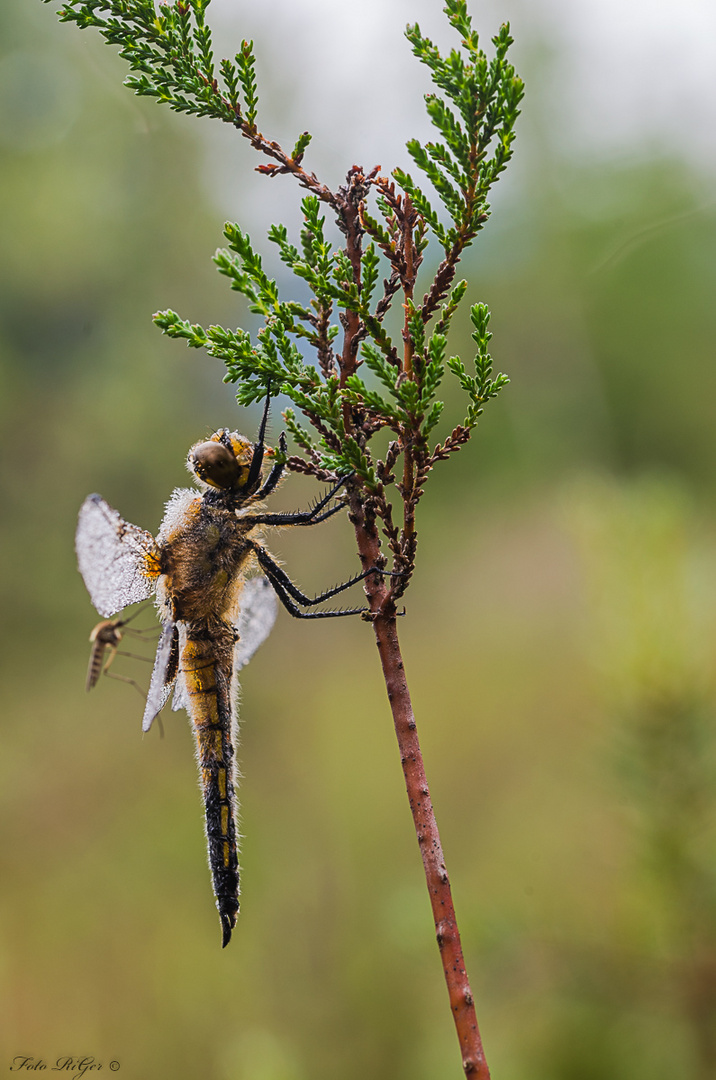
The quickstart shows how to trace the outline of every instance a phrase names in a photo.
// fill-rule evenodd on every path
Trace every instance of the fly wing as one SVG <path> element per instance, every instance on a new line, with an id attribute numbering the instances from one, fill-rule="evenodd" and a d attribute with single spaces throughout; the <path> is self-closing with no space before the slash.
<path id="1" fill-rule="evenodd" d="M 241 592 L 240 609 L 236 627 L 239 637 L 235 650 L 234 662 L 236 671 L 241 670 L 250 660 L 256 651 L 265 640 L 273 627 L 277 616 L 277 597 L 268 579 L 264 575 L 251 578 L 245 583 Z"/>
<path id="2" fill-rule="evenodd" d="M 178 633 L 175 621 L 169 621 L 163 625 L 158 645 L 141 728 L 145 732 L 149 731 L 154 720 L 167 701 L 177 676 L 178 662 Z"/>
<path id="3" fill-rule="evenodd" d="M 103 617 L 110 617 L 130 604 L 147 598 L 154 592 L 159 571 L 159 549 L 151 534 L 127 522 L 97 494 L 87 497 L 80 510 L 75 544 L 79 568 L 95 608 Z"/>

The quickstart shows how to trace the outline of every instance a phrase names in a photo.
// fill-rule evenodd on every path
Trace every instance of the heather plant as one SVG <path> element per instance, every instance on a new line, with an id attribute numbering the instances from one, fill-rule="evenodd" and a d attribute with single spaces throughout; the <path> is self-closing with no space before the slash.
<path id="1" fill-rule="evenodd" d="M 221 359 L 240 406 L 282 394 L 291 403 L 282 414 L 293 448 L 282 435 L 276 461 L 325 483 L 341 480 L 363 572 L 379 569 L 364 579 L 368 608 L 364 614 L 376 637 L 435 923 L 435 929 L 466 1076 L 485 1080 L 490 1075 L 484 1055 L 398 639 L 398 622 L 418 551 L 417 507 L 435 467 L 466 447 L 486 405 L 508 382 L 492 369 L 488 306 L 474 302 L 470 309 L 475 354 L 469 361 L 449 354 L 448 335 L 454 315 L 468 294 L 468 282 L 457 278 L 459 260 L 489 219 L 489 192 L 510 161 L 523 85 L 506 57 L 512 41 L 507 24 L 492 38 L 491 56 L 482 47 L 463 0 L 446 0 L 445 11 L 458 43 L 445 57 L 415 24 L 405 31 L 415 57 L 429 69 L 435 90 L 424 99 L 436 138 L 423 144 L 413 139 L 406 144 L 421 180 L 397 168 L 389 175 L 352 165 L 343 184 L 333 191 L 304 164 L 312 136 L 303 131 L 289 152 L 258 128 L 258 95 L 252 42 L 244 41 L 234 58 L 215 62 L 205 0 L 182 0 L 156 7 L 153 0 L 67 0 L 59 10 L 60 20 L 96 30 L 130 65 L 127 87 L 179 112 L 212 118 L 232 126 L 263 159 L 256 170 L 269 178 L 290 174 L 303 190 L 301 235 L 294 239 L 283 224 L 272 225 L 267 236 L 310 300 L 286 298 L 264 268 L 262 256 L 240 223 L 225 225 L 226 246 L 214 255 L 215 266 L 263 323 L 257 331 L 198 324 L 170 310 L 155 313 L 154 322 L 166 334 Z M 454 378 L 463 396 L 464 414 L 436 437 L 445 410 L 438 394 L 443 378 Z M 424 258 L 430 243 L 439 249 L 439 261 Z M 333 226 L 339 230 L 339 246 L 330 238 Z"/>

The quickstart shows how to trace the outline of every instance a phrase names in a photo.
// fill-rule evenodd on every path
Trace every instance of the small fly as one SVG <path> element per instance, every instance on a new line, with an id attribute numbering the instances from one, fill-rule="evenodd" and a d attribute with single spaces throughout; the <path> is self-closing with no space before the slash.
<path id="1" fill-rule="evenodd" d="M 147 697 L 145 693 L 134 680 L 109 669 L 117 655 L 125 656 L 144 661 L 149 658 L 121 650 L 120 647 L 126 635 L 131 635 L 144 640 L 152 631 L 137 629 L 128 625 L 132 620 L 144 610 L 143 606 L 126 619 L 106 619 L 98 622 L 92 630 L 89 639 L 92 646 L 86 680 L 86 690 L 89 691 L 96 686 L 102 675 L 128 683 L 137 689 L 143 698 Z"/>
<path id="2" fill-rule="evenodd" d="M 200 490 L 176 489 L 171 496 L 157 537 L 126 521 L 98 495 L 89 495 L 80 510 L 76 541 L 79 568 L 95 608 L 107 620 L 94 629 L 97 652 L 89 671 L 100 670 L 105 648 L 112 660 L 125 624 L 112 618 L 128 605 L 155 595 L 161 629 L 143 720 L 143 731 L 147 731 L 173 691 L 173 708 L 187 710 L 193 727 L 204 803 L 208 852 L 214 892 L 222 926 L 222 946 L 228 945 L 239 912 L 239 881 L 235 754 L 237 731 L 237 675 L 271 631 L 276 615 L 276 597 L 295 618 L 323 618 L 356 614 L 365 609 L 307 611 L 378 570 L 371 569 L 311 599 L 298 589 L 261 543 L 268 527 L 317 525 L 339 511 L 345 503 L 337 496 L 345 477 L 309 510 L 290 513 L 267 513 L 261 504 L 276 488 L 284 471 L 283 460 L 276 461 L 263 479 L 264 458 L 276 456 L 263 445 L 269 402 L 268 397 L 256 443 L 224 428 L 190 448 L 187 465 Z M 285 454 L 285 436 L 278 443 L 282 460 Z"/>

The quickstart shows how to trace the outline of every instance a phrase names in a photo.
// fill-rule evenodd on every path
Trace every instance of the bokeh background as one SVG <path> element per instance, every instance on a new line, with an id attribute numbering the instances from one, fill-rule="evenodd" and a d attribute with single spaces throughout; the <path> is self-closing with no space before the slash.
<path id="1" fill-rule="evenodd" d="M 514 60 L 528 84 L 514 163 L 493 199 L 493 217 L 464 264 L 472 298 L 491 305 L 495 362 L 513 383 L 486 412 L 473 444 L 434 474 L 420 513 L 421 562 L 401 625 L 406 662 L 486 1048 L 495 1080 L 712 1080 L 716 1073 L 716 513 L 716 387 L 715 12 L 710 0 L 483 0 L 470 6 L 485 40 L 508 18 L 515 34 Z M 257 416 L 238 410 L 217 362 L 160 337 L 149 316 L 167 306 L 196 321 L 247 325 L 247 313 L 210 264 L 227 217 L 260 238 L 273 219 L 296 227 L 299 194 L 285 177 L 268 183 L 230 130 L 172 114 L 122 88 L 124 65 L 96 36 L 56 22 L 52 4 L 5 0 L 0 8 L 0 355 L 2 613 L 0 1068 L 22 1054 L 53 1064 L 60 1055 L 91 1055 L 130 1080 L 204 1077 L 208 1080 L 437 1080 L 462 1074 L 371 629 L 360 623 L 300 625 L 285 617 L 244 674 L 242 696 L 243 912 L 231 947 L 222 953 L 207 869 L 190 731 L 184 713 L 165 716 L 165 737 L 140 737 L 141 700 L 131 687 L 106 680 L 89 696 L 84 691 L 88 633 L 96 618 L 75 568 L 72 540 L 77 509 L 87 492 L 99 491 L 130 520 L 155 531 L 192 441 L 223 424 L 253 433 Z M 410 19 L 451 47 L 438 0 L 358 0 L 344 9 L 328 0 L 213 0 L 218 52 L 231 54 L 244 36 L 257 42 L 264 131 L 290 143 L 306 127 L 315 134 L 307 163 L 335 185 L 351 164 L 406 164 L 405 139 L 428 134 L 420 96 L 430 87 L 401 34 Z M 317 590 L 351 572 L 355 556 L 348 523 L 338 519 L 312 532 L 276 538 L 273 548 L 304 588 Z M 302 506 L 316 493 L 309 480 L 290 478 L 275 503 Z M 450 344 L 469 357 L 469 328 L 464 318 Z M 116 668 L 146 684 L 146 665 L 125 659 Z M 450 418 L 463 407 L 446 385 Z"/>

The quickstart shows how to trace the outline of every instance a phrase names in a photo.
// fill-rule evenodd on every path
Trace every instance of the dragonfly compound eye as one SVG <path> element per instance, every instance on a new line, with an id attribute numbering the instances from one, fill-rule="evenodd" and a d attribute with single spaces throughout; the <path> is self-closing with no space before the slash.
<path id="1" fill-rule="evenodd" d="M 227 489 L 236 485 L 242 470 L 234 454 L 224 445 L 215 441 L 209 441 L 195 445 L 190 451 L 188 462 L 190 468 L 197 478 L 215 488 Z"/>

